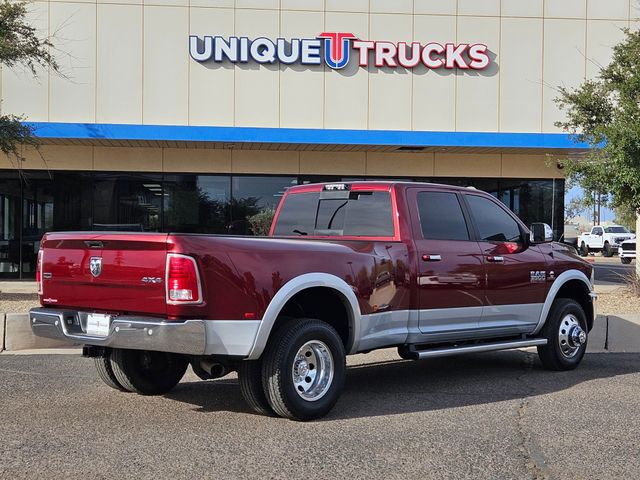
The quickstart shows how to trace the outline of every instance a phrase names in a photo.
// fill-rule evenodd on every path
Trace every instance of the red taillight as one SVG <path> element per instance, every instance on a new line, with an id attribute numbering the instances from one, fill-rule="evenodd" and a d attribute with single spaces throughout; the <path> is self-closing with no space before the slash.
<path id="1" fill-rule="evenodd" d="M 40 296 L 43 292 L 42 278 L 43 264 L 43 250 L 39 250 L 38 252 L 37 261 L 36 278 L 37 286 L 37 292 Z"/>
<path id="2" fill-rule="evenodd" d="M 167 303 L 172 304 L 194 304 L 202 302 L 202 296 L 200 279 L 196 263 L 194 258 L 188 256 L 176 254 L 168 254 L 167 258 L 166 275 L 166 293 Z"/>

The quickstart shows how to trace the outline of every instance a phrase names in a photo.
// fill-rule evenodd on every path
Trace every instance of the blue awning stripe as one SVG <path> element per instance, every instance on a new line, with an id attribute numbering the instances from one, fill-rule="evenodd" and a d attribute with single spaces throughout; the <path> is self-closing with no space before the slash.
<path id="1" fill-rule="evenodd" d="M 34 127 L 37 136 L 44 139 L 90 139 L 156 141 L 214 142 L 237 143 L 277 143 L 333 145 L 395 146 L 436 147 L 518 148 L 555 149 L 588 149 L 588 144 L 574 142 L 572 135 L 558 133 L 509 133 L 370 130 L 314 129 L 239 127 L 151 125 L 74 123 L 40 122 L 26 122 Z"/>

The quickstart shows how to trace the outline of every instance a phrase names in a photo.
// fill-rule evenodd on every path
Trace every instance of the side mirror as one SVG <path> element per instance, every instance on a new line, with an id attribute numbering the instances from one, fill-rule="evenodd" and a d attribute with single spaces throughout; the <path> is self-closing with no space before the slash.
<path id="1" fill-rule="evenodd" d="M 544 223 L 533 223 L 530 227 L 530 239 L 531 243 L 535 244 L 540 243 L 547 243 L 553 241 L 553 233 L 552 229 L 548 224 Z"/>

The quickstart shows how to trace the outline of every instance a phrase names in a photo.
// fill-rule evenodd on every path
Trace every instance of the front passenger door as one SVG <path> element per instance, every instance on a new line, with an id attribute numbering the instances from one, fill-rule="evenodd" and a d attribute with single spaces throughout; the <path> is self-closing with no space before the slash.
<path id="1" fill-rule="evenodd" d="M 486 278 L 485 305 L 479 327 L 486 331 L 487 335 L 496 336 L 531 332 L 538 322 L 546 295 L 546 281 L 548 277 L 544 256 L 537 246 L 528 246 L 523 237 L 524 233 L 515 217 L 499 201 L 484 195 L 465 193 L 464 197 L 475 226 L 478 242 L 483 255 Z"/>

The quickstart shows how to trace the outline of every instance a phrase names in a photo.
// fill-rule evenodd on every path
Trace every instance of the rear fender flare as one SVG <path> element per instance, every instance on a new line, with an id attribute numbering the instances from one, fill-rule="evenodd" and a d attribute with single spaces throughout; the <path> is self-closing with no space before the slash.
<path id="1" fill-rule="evenodd" d="M 558 276 L 551 286 L 547 294 L 540 316 L 538 323 L 535 329 L 532 333 L 534 335 L 540 332 L 545 323 L 553 302 L 554 302 L 559 291 L 563 285 L 572 280 L 578 280 L 583 282 L 590 292 L 593 290 L 591 283 L 585 274 L 578 270 L 567 270 Z"/>
<path id="2" fill-rule="evenodd" d="M 298 293 L 309 288 L 318 287 L 330 288 L 336 291 L 342 296 L 349 313 L 350 338 L 346 350 L 351 354 L 357 347 L 357 342 L 360 337 L 361 316 L 357 298 L 352 287 L 339 277 L 325 273 L 307 273 L 294 278 L 289 281 L 282 287 L 278 291 L 269 304 L 261 321 L 251 350 L 247 358 L 251 360 L 257 359 L 262 355 L 273 327 L 282 309 L 291 298 Z"/>

